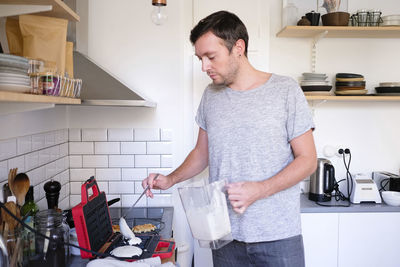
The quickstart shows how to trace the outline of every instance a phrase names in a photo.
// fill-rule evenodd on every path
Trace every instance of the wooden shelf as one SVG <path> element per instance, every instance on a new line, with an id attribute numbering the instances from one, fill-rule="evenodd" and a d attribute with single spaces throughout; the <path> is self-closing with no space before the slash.
<path id="1" fill-rule="evenodd" d="M 375 102 L 382 101 L 400 101 L 400 96 L 350 96 L 320 96 L 314 95 L 316 96 L 306 96 L 306 99 L 311 101 L 314 100 L 320 100 L 339 101 L 371 101 Z"/>
<path id="2" fill-rule="evenodd" d="M 0 0 L 0 17 L 18 15 L 13 11 L 21 5 L 21 12 L 18 14 L 36 13 L 34 14 L 53 17 L 62 18 L 72 21 L 79 22 L 80 18 L 72 9 L 61 0 Z M 52 7 L 50 11 L 44 11 L 49 9 L 45 6 L 50 6 Z M 39 10 L 35 5 L 43 6 Z M 30 7 L 32 11 L 29 12 Z M 8 12 L 12 12 L 14 13 L 6 13 Z M 38 11 L 43 10 L 43 12 Z"/>
<path id="3" fill-rule="evenodd" d="M 69 104 L 67 105 L 76 104 L 81 104 L 81 100 L 79 99 L 74 98 L 58 97 L 54 96 L 38 95 L 31 94 L 17 93 L 12 92 L 0 91 L 0 101 L 7 102 L 18 102 L 39 103 L 60 104 Z"/>
<path id="4" fill-rule="evenodd" d="M 277 33 L 276 37 L 285 37 L 308 38 L 312 38 L 317 36 L 327 31 L 325 38 L 400 38 L 400 27 L 393 26 L 389 27 L 366 27 L 336 26 L 287 26 Z"/>

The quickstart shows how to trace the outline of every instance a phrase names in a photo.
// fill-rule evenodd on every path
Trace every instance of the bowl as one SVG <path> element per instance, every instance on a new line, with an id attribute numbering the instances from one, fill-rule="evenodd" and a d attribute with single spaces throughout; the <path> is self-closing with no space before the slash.
<path id="1" fill-rule="evenodd" d="M 383 191 L 382 193 L 382 197 L 385 203 L 391 206 L 400 206 L 400 192 L 394 191 Z"/>
<path id="2" fill-rule="evenodd" d="M 323 15 L 322 14 L 321 20 L 322 18 L 322 24 L 325 26 L 348 26 L 350 15 L 349 13 L 345 12 L 334 12 Z"/>

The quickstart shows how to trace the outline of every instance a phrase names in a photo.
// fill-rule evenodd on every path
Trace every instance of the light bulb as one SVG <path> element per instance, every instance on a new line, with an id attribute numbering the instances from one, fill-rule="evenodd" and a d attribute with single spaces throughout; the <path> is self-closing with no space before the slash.
<path id="1" fill-rule="evenodd" d="M 167 19 L 167 15 L 165 12 L 165 8 L 161 6 L 154 6 L 154 8 L 152 12 L 151 13 L 151 18 L 154 24 L 155 23 L 157 25 L 161 25 L 165 23 Z"/>

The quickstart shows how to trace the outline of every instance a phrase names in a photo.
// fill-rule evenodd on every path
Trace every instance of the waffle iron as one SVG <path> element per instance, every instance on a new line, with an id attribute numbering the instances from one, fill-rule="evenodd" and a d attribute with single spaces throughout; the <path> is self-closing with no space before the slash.
<path id="1" fill-rule="evenodd" d="M 72 208 L 72 214 L 75 224 L 79 246 L 94 251 L 104 253 L 108 253 L 117 247 L 125 245 L 123 237 L 120 233 L 114 233 L 112 227 L 112 223 L 105 193 L 100 191 L 94 176 L 81 185 L 81 203 Z M 176 244 L 172 241 L 161 239 L 157 232 L 147 235 L 143 234 L 137 236 L 142 239 L 142 243 L 138 245 L 143 251 L 141 255 L 123 259 L 130 261 L 152 257 L 168 258 L 172 256 Z M 95 258 L 95 256 L 91 253 L 81 250 L 81 258 Z M 93 193 L 89 194 L 90 188 Z"/>

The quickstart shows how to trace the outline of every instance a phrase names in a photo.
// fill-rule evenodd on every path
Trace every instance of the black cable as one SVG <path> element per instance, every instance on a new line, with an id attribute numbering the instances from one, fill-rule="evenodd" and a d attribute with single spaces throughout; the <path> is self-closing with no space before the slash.
<path id="1" fill-rule="evenodd" d="M 385 187 L 387 186 L 390 181 L 390 178 L 384 178 L 386 179 L 382 179 L 380 182 L 381 189 L 380 187 L 379 191 L 386 191 Z M 384 184 L 383 186 L 383 182 L 387 182 Z"/>
<path id="2" fill-rule="evenodd" d="M 41 237 L 49 240 L 49 242 L 59 243 L 60 244 L 74 247 L 89 253 L 91 253 L 97 256 L 105 258 L 106 257 L 112 257 L 119 260 L 124 260 L 133 259 L 130 257 L 118 257 L 113 255 L 109 253 L 103 253 L 84 248 L 77 245 L 65 242 L 61 240 L 56 240 L 51 237 L 49 237 L 39 232 L 35 229 L 31 227 L 27 224 L 21 220 L 15 215 L 0 201 L 0 207 L 4 210 L 15 220 L 24 227 L 35 234 L 35 236 L 39 236 Z"/>

